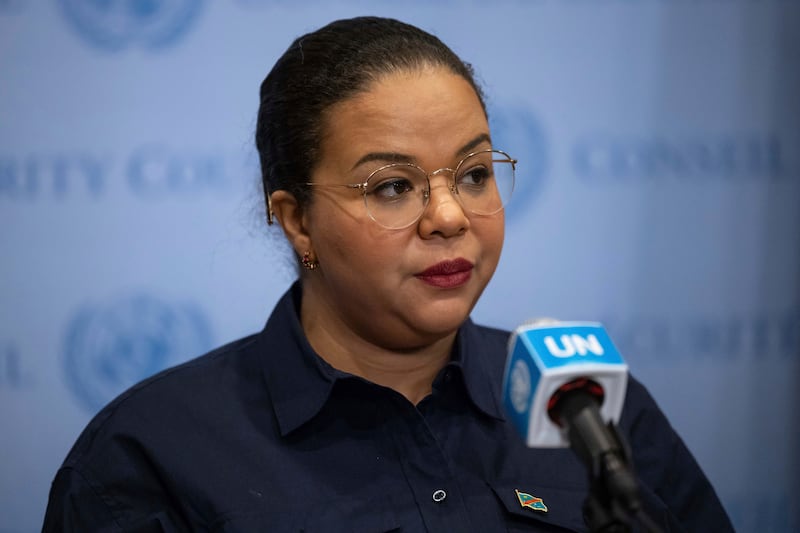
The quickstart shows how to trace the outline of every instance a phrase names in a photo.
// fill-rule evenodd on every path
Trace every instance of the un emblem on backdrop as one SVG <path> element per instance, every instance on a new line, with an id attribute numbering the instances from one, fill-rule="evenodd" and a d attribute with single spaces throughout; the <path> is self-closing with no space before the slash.
<path id="1" fill-rule="evenodd" d="M 133 44 L 150 49 L 158 49 L 173 44 L 183 36 L 198 14 L 205 0 L 60 0 L 62 11 L 66 18 L 83 38 L 91 44 L 99 48 L 116 52 Z"/>
<path id="2" fill-rule="evenodd" d="M 489 109 L 490 127 L 494 146 L 507 152 L 519 161 L 517 165 L 514 194 L 510 203 L 506 209 L 506 218 L 510 221 L 517 219 L 531 207 L 541 189 L 548 167 L 548 147 L 543 130 L 534 114 L 526 105 L 492 107 Z"/>
<path id="3" fill-rule="evenodd" d="M 211 347 L 209 320 L 197 306 L 189 304 L 169 304 L 151 296 L 141 294 L 115 300 L 105 305 L 87 306 L 79 310 L 69 322 L 65 338 L 63 364 L 67 384 L 83 406 L 93 413 L 131 385 L 169 366 L 200 354 Z"/>

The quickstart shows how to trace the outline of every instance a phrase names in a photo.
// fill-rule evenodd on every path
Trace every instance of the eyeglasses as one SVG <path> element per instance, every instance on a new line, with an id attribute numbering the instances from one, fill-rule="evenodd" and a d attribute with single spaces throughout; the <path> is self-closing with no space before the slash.
<path id="1" fill-rule="evenodd" d="M 447 187 L 464 209 L 472 214 L 488 216 L 499 212 L 509 203 L 514 187 L 516 159 L 511 158 L 507 153 L 497 150 L 483 150 L 469 154 L 456 165 L 455 169 L 442 168 L 429 173 L 413 163 L 394 163 L 383 166 L 370 173 L 363 183 L 331 184 L 305 183 L 309 186 L 322 187 L 343 187 L 361 190 L 367 212 L 371 219 L 387 229 L 402 229 L 410 226 L 420 219 L 430 200 L 431 192 L 430 177 L 446 172 L 452 173 L 454 179 Z"/>

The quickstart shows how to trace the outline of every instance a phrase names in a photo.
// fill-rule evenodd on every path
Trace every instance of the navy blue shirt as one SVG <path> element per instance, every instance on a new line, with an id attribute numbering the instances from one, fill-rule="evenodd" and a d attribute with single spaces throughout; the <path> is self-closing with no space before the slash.
<path id="1" fill-rule="evenodd" d="M 467 320 L 458 333 L 451 362 L 436 377 L 432 393 L 416 406 L 394 391 L 330 367 L 309 346 L 299 322 L 300 288 L 296 283 L 277 305 L 263 331 L 157 375 L 129 389 L 100 412 L 81 435 L 53 481 L 43 531 L 118 532 L 196 531 L 425 532 L 586 531 L 581 510 L 589 484 L 586 470 L 569 449 L 528 449 L 503 416 L 500 391 L 509 332 L 480 327 Z M 651 517 L 667 531 L 733 531 L 711 485 L 646 390 L 631 378 L 620 427 L 631 446 L 644 503 Z M 518 492 L 542 499 L 534 508 L 521 506 Z"/>

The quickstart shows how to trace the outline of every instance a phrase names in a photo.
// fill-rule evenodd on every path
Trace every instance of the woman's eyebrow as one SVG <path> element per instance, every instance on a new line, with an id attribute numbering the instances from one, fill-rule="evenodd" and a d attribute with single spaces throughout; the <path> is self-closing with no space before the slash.
<path id="1" fill-rule="evenodd" d="M 377 161 L 389 163 L 406 163 L 411 164 L 416 163 L 417 159 L 413 156 L 406 154 L 395 152 L 370 152 L 361 157 L 353 166 L 351 170 L 356 168 L 365 163 Z M 476 147 L 485 142 L 492 142 L 489 133 L 481 133 L 454 152 L 456 156 L 460 156 L 465 155 Z"/>
<path id="2" fill-rule="evenodd" d="M 485 142 L 491 143 L 491 139 L 489 133 L 481 133 L 463 146 L 456 152 L 456 156 L 466 155 L 479 145 Z"/>
<path id="3" fill-rule="evenodd" d="M 351 170 L 356 168 L 361 165 L 368 162 L 378 161 L 390 163 L 415 163 L 416 159 L 415 157 L 405 154 L 394 152 L 371 152 L 361 157 L 353 166 Z"/>

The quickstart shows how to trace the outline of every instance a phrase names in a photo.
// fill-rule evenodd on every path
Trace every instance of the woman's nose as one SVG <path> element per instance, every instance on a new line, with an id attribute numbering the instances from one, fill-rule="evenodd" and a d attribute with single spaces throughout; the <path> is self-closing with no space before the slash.
<path id="1" fill-rule="evenodd" d="M 441 176 L 431 181 L 429 200 L 419 224 L 419 230 L 422 238 L 431 238 L 436 236 L 449 237 L 463 234 L 469 227 L 469 219 L 463 207 L 457 197 L 457 192 L 452 182 L 445 176 Z"/>

